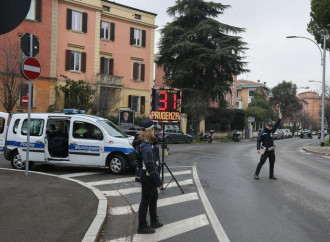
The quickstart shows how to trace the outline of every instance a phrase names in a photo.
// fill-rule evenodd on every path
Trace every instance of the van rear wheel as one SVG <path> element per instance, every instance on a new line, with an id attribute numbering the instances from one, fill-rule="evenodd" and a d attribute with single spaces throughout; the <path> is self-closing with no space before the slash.
<path id="1" fill-rule="evenodd" d="M 124 173 L 127 169 L 127 162 L 126 158 L 122 155 L 118 154 L 116 154 L 112 156 L 109 162 L 109 166 L 110 172 L 114 173 L 115 174 L 120 174 Z"/>
<path id="2" fill-rule="evenodd" d="M 16 150 L 15 153 L 12 154 L 11 159 L 11 164 L 12 168 L 22 170 L 26 169 L 25 168 L 25 163 L 22 159 L 18 152 Z"/>

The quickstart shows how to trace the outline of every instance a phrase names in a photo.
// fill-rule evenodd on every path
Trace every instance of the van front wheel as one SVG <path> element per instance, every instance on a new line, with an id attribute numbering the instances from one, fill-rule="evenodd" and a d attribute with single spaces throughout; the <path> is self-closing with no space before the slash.
<path id="1" fill-rule="evenodd" d="M 22 170 L 26 169 L 25 168 L 25 161 L 22 161 L 21 157 L 17 151 L 11 156 L 11 164 L 12 168 Z"/>
<path id="2" fill-rule="evenodd" d="M 125 157 L 119 154 L 116 154 L 112 156 L 110 160 L 109 165 L 110 172 L 114 173 L 115 174 L 120 174 L 124 173 L 127 169 L 127 161 Z"/>

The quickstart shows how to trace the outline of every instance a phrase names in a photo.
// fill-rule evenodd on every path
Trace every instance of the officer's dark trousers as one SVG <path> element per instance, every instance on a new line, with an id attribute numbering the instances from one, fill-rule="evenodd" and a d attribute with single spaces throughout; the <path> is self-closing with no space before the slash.
<path id="1" fill-rule="evenodd" d="M 142 227 L 147 223 L 146 218 L 148 209 L 149 207 L 149 213 L 151 221 L 153 221 L 157 219 L 157 204 L 158 194 L 157 187 L 149 176 L 148 176 L 143 179 L 141 183 L 142 185 L 142 194 L 141 201 L 139 207 L 139 227 Z"/>
<path id="2" fill-rule="evenodd" d="M 257 166 L 257 168 L 255 174 L 258 175 L 259 175 L 261 169 L 265 162 L 266 162 L 267 158 L 269 158 L 269 164 L 270 162 L 269 169 L 269 176 L 274 175 L 274 169 L 275 157 L 275 153 L 273 149 L 272 151 L 266 150 L 264 154 L 261 155 L 260 161 Z"/>

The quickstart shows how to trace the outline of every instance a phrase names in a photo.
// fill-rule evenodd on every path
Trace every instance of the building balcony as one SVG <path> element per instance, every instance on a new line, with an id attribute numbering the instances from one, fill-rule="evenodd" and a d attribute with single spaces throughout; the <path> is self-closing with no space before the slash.
<path id="1" fill-rule="evenodd" d="M 103 86 L 119 88 L 123 87 L 123 78 L 122 76 L 118 76 L 103 74 L 97 74 L 95 77 L 96 85 L 100 85 Z"/>

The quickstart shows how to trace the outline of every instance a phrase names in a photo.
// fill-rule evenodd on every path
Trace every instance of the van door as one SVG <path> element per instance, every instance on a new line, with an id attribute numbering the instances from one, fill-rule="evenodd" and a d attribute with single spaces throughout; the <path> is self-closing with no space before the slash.
<path id="1" fill-rule="evenodd" d="M 8 119 L 9 115 L 8 113 L 0 112 L 0 154 L 3 154 L 5 145 L 7 129 L 8 123 Z"/>
<path id="2" fill-rule="evenodd" d="M 46 134 L 44 139 L 45 147 L 45 159 L 48 161 L 58 161 L 69 162 L 68 143 L 69 139 L 70 119 L 72 117 L 50 116 L 47 121 L 46 128 Z"/>
<path id="3" fill-rule="evenodd" d="M 44 129 L 45 123 L 45 119 L 44 117 L 40 117 L 34 116 L 34 117 L 30 119 L 30 141 L 29 156 L 29 160 L 33 161 L 37 161 L 44 162 L 44 147 L 45 149 L 44 140 L 44 136 L 45 134 Z M 19 153 L 21 156 L 22 160 L 26 160 L 27 142 L 27 134 L 28 120 L 26 117 L 23 121 L 21 129 L 19 129 L 17 133 L 18 137 L 17 140 L 19 141 L 18 148 Z"/>
<path id="4" fill-rule="evenodd" d="M 104 135 L 101 128 L 95 123 L 91 121 L 73 117 L 71 121 L 71 127 L 69 137 L 69 155 L 70 163 L 75 164 L 94 166 L 99 166 L 102 162 L 104 154 Z"/>

